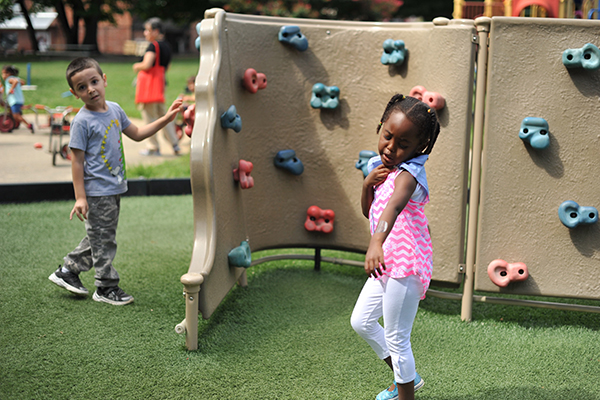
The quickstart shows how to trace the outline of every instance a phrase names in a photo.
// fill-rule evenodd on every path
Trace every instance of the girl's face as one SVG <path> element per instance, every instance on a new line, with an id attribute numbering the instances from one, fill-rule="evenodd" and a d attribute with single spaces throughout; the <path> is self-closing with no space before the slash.
<path id="1" fill-rule="evenodd" d="M 391 168 L 414 157 L 424 149 L 426 144 L 420 136 L 419 132 L 416 126 L 407 118 L 403 112 L 397 111 L 391 114 L 386 122 L 383 123 L 379 133 L 379 139 L 378 148 L 382 162 L 386 167 Z"/>
<path id="2" fill-rule="evenodd" d="M 157 29 L 152 29 L 151 24 L 147 24 L 143 27 L 145 28 L 143 33 L 146 40 L 149 41 L 155 41 L 158 37 L 160 35 L 160 31 Z"/>
<path id="3" fill-rule="evenodd" d="M 11 75 L 7 72 L 7 71 L 3 69 L 1 74 L 3 79 L 5 79 L 9 76 Z"/>

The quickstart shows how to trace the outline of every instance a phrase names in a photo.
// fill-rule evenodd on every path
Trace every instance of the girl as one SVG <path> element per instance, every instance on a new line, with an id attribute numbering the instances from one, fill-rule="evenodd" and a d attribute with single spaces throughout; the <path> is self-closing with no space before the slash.
<path id="1" fill-rule="evenodd" d="M 364 268 L 369 277 L 360 294 L 352 314 L 351 323 L 353 328 L 394 371 L 394 383 L 377 395 L 376 400 L 414 399 L 414 390 L 421 387 L 423 383 L 416 371 L 410 341 L 410 335 L 420 299 L 424 298 L 431 278 L 432 266 L 432 250 L 427 221 L 422 208 L 430 200 L 424 165 L 438 136 L 440 128 L 435 110 L 417 99 L 397 94 L 389 101 L 377 129 L 380 134 L 378 149 L 380 154 L 369 161 L 369 173 L 363 183 L 361 202 L 363 214 L 370 220 L 371 239 L 366 255 Z M 377 322 L 383 316 L 385 329 Z"/>
<path id="2" fill-rule="evenodd" d="M 4 81 L 4 89 L 7 96 L 7 101 L 16 124 L 22 123 L 30 129 L 33 134 L 34 130 L 33 124 L 29 124 L 23 117 L 21 111 L 24 104 L 24 96 L 21 87 L 23 80 L 18 77 L 19 70 L 15 67 L 11 65 L 7 65 L 2 68 L 2 77 Z"/>

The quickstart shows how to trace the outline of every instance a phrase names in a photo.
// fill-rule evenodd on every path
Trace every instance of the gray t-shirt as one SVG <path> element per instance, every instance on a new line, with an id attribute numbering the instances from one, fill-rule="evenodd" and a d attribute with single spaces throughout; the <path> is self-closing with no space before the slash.
<path id="1" fill-rule="evenodd" d="M 82 108 L 73 119 L 70 129 L 70 148 L 79 149 L 85 151 L 84 174 L 84 184 L 87 196 L 104 196 L 121 194 L 127 192 L 126 169 L 122 138 L 122 131 L 128 127 L 131 123 L 127 116 L 120 106 L 114 102 L 107 101 L 108 112 L 95 112 Z"/>

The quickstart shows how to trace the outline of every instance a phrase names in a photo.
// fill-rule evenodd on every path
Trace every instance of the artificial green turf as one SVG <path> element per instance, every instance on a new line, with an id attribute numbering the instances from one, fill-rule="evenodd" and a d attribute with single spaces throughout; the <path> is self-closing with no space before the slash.
<path id="1" fill-rule="evenodd" d="M 154 178 L 160 179 L 175 178 L 190 178 L 190 154 L 188 153 L 174 159 L 167 160 L 159 164 L 152 164 L 148 165 L 140 164 L 127 168 L 127 173 L 128 179 L 139 178 L 153 179 Z"/>
<path id="2" fill-rule="evenodd" d="M 185 317 L 180 276 L 187 271 L 193 242 L 192 196 L 123 198 L 120 224 L 117 237 L 119 248 L 115 264 L 121 276 L 121 286 L 136 298 L 134 304 L 118 307 L 75 297 L 46 279 L 84 234 L 83 223 L 67 219 L 73 202 L 59 202 L 0 206 L 0 399 L 371 399 L 392 381 L 391 373 L 349 326 L 350 313 L 365 278 L 359 268 L 323 264 L 321 272 L 315 272 L 308 261 L 282 261 L 259 265 L 248 270 L 249 287 L 234 289 L 210 319 L 199 323 L 199 351 L 187 352 L 183 337 L 176 334 L 173 327 Z M 416 399 L 492 399 L 507 400 L 514 399 L 600 399 L 600 351 L 600 315 L 475 303 L 473 323 L 460 322 L 460 303 L 428 296 L 421 304 L 413 332 L 412 341 L 418 370 L 426 382 Z M 93 271 L 82 275 L 82 282 L 93 291 Z"/>

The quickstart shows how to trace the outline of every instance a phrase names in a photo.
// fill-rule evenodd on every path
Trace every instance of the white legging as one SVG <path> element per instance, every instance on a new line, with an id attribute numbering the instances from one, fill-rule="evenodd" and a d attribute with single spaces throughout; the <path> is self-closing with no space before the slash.
<path id="1" fill-rule="evenodd" d="M 385 276 L 380 280 L 369 278 L 363 287 L 353 311 L 351 318 L 351 324 L 353 328 L 373 349 L 381 360 L 391 356 L 395 382 L 399 384 L 409 383 L 415 379 L 416 370 L 410 340 L 413 323 L 417 313 L 419 304 L 423 291 L 423 286 L 418 276 L 412 275 L 405 278 L 395 279 Z M 378 319 L 383 316 L 385 328 L 380 325 Z"/>

